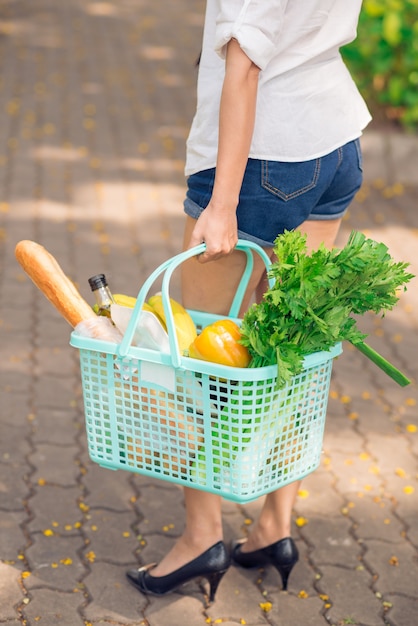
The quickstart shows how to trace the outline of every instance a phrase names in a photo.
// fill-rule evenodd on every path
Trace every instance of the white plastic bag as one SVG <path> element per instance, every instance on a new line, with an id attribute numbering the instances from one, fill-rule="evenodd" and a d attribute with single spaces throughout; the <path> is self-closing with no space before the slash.
<path id="1" fill-rule="evenodd" d="M 131 345 L 143 348 L 155 350 L 168 353 L 170 349 L 168 335 L 158 318 L 151 311 L 142 310 L 138 318 Z M 132 314 L 132 308 L 116 304 L 111 304 L 111 319 L 119 331 L 123 334 L 125 333 Z"/>

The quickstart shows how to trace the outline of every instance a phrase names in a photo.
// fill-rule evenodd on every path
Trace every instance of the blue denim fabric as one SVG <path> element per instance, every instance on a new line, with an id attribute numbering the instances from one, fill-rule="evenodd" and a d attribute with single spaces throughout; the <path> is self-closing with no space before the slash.
<path id="1" fill-rule="evenodd" d="M 239 234 L 240 238 L 253 241 L 264 247 L 272 247 L 276 236 L 286 230 L 293 230 L 306 220 L 322 220 L 335 219 L 343 216 L 362 183 L 362 159 L 359 139 L 348 143 L 325 156 L 305 162 L 284 162 L 249 159 L 242 184 L 237 212 Z M 190 216 L 197 219 L 208 203 L 211 197 L 215 175 L 215 167 L 192 175 L 188 179 L 188 188 L 184 205 L 185 212 Z"/>

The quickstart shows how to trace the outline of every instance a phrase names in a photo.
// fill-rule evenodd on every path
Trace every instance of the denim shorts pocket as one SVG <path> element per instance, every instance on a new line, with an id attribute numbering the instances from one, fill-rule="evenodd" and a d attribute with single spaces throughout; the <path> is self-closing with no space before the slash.
<path id="1" fill-rule="evenodd" d="M 314 189 L 317 184 L 319 178 L 321 167 L 321 159 L 317 158 L 306 162 L 280 162 L 263 160 L 261 163 L 261 184 L 263 188 L 282 199 L 284 201 L 288 201 L 298 197 Z"/>

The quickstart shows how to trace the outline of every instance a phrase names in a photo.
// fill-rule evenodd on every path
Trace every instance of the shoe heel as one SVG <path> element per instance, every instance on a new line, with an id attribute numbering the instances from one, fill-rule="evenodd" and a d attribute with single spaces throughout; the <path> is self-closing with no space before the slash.
<path id="1" fill-rule="evenodd" d="M 284 565 L 276 564 L 275 566 L 277 570 L 280 575 L 282 582 L 282 590 L 286 591 L 287 589 L 289 576 L 295 564 L 296 563 L 290 563 L 292 564 Z"/>
<path id="2" fill-rule="evenodd" d="M 215 572 L 206 576 L 209 583 L 209 601 L 210 603 L 214 602 L 216 592 L 221 581 L 227 570 L 223 570 L 225 571 Z"/>

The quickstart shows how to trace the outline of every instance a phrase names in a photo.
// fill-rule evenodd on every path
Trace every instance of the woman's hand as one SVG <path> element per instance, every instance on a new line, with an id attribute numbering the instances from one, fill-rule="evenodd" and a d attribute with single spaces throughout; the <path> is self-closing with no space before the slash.
<path id="1" fill-rule="evenodd" d="M 215 260 L 230 253 L 235 247 L 238 240 L 236 211 L 234 206 L 232 209 L 224 209 L 216 208 L 212 199 L 209 203 L 196 222 L 189 244 L 190 248 L 198 245 L 204 242 L 207 250 L 197 257 L 199 262 L 203 263 Z"/>

